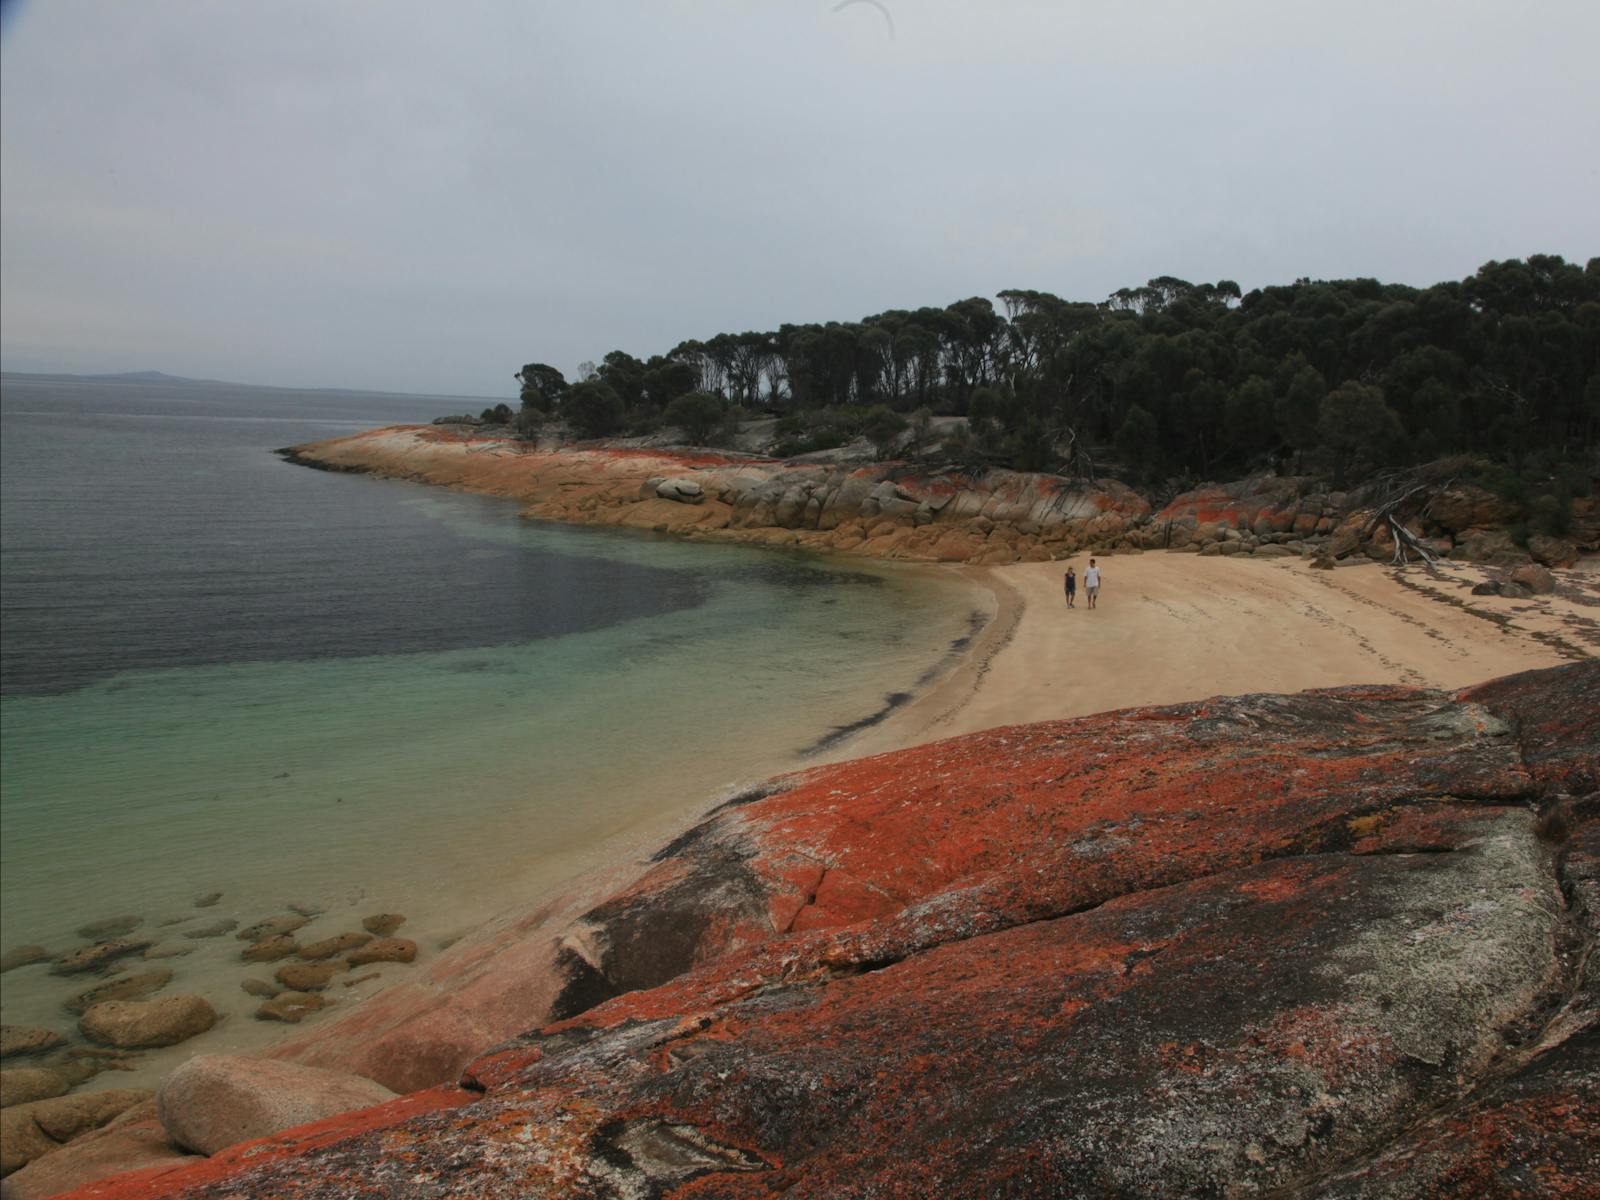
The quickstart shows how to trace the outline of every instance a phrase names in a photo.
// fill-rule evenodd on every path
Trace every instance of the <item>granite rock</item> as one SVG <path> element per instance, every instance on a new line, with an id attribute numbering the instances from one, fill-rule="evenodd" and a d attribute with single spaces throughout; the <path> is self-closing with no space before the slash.
<path id="1" fill-rule="evenodd" d="M 159 1090 L 158 1102 L 161 1122 L 174 1144 L 208 1156 L 236 1143 L 266 1137 L 277 1132 L 351 1110 L 365 1108 L 394 1099 L 394 1093 L 372 1081 L 352 1075 L 266 1059 L 218 1055 L 197 1055 L 176 1069 Z"/>
<path id="2" fill-rule="evenodd" d="M 86 1010 L 80 1018 L 79 1027 L 84 1036 L 92 1041 L 122 1049 L 140 1049 L 174 1045 L 209 1030 L 217 1021 L 216 1011 L 206 999 L 197 995 L 177 995 L 153 1000 L 113 1000 L 96 1004 Z"/>

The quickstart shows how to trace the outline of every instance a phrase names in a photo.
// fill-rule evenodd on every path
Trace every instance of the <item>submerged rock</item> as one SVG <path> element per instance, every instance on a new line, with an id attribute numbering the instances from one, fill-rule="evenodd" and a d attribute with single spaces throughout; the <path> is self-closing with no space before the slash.
<path id="1" fill-rule="evenodd" d="M 135 975 L 125 976 L 105 982 L 78 994 L 65 1002 L 64 1006 L 69 1013 L 81 1014 L 94 1005 L 105 1001 L 140 999 L 159 990 L 172 980 L 173 972 L 166 968 L 155 968 Z"/>
<path id="2" fill-rule="evenodd" d="M 65 1043 L 59 1034 L 45 1028 L 8 1025 L 0 1025 L 0 1059 L 20 1058 L 45 1053 Z"/>
<path id="3" fill-rule="evenodd" d="M 327 986 L 334 976 L 348 969 L 347 965 L 341 962 L 312 964 L 304 963 L 289 964 L 276 970 L 276 978 L 286 991 L 297 992 L 319 991 Z"/>
<path id="4" fill-rule="evenodd" d="M 184 936 L 194 940 L 209 939 L 224 936 L 238 928 L 238 921 L 231 919 L 221 919 L 191 930 L 184 931 Z"/>
<path id="5" fill-rule="evenodd" d="M 282 989 L 273 983 L 255 978 L 245 978 L 240 985 L 242 990 L 250 995 L 269 998 L 277 995 Z"/>
<path id="6" fill-rule="evenodd" d="M 30 944 L 13 949 L 0 956 L 0 974 L 24 966 L 47 961 L 52 957 L 43 946 Z"/>
<path id="7" fill-rule="evenodd" d="M 296 953 L 300 948 L 299 943 L 289 935 L 281 935 L 252 944 L 241 951 L 240 957 L 246 962 L 261 963 L 276 961 Z"/>
<path id="8" fill-rule="evenodd" d="M 363 929 L 378 938 L 388 938 L 406 922 L 407 918 L 403 915 L 391 913 L 381 913 L 366 917 L 362 921 Z"/>
<path id="9" fill-rule="evenodd" d="M 312 918 L 296 914 L 294 915 L 281 915 L 256 922 L 240 930 L 236 936 L 241 940 L 259 942 L 292 933 L 309 923 Z"/>
<path id="10" fill-rule="evenodd" d="M 142 958 L 149 961 L 186 956 L 194 952 L 195 947 L 170 944 L 154 945 L 143 952 Z"/>
<path id="11" fill-rule="evenodd" d="M 198 908 L 214 907 L 220 900 L 224 893 L 219 891 L 215 892 L 208 893 L 196 898 L 193 902 L 194 906 Z"/>
<path id="12" fill-rule="evenodd" d="M 136 915 L 125 915 L 106 919 L 83 926 L 76 930 L 78 936 L 93 941 L 98 941 L 123 936 L 130 933 L 144 923 L 144 918 Z"/>
<path id="13" fill-rule="evenodd" d="M 72 951 L 56 959 L 51 968 L 53 974 L 63 975 L 102 970 L 118 959 L 139 953 L 155 943 L 150 940 L 110 939 Z"/>
<path id="14" fill-rule="evenodd" d="M 298 952 L 301 958 L 315 961 L 342 955 L 373 940 L 372 935 L 368 933 L 349 932 L 301 946 Z"/>
<path id="15" fill-rule="evenodd" d="M 351 952 L 346 959 L 352 967 L 381 962 L 414 962 L 417 952 L 417 944 L 409 939 L 395 938 L 382 938 L 371 942 Z"/>
<path id="16" fill-rule="evenodd" d="M 197 995 L 178 995 L 155 1000 L 114 1000 L 96 1004 L 86 1010 L 80 1018 L 79 1027 L 84 1036 L 95 1042 L 124 1049 L 161 1047 L 173 1045 L 207 1031 L 216 1023 L 217 1015 L 210 1002 Z"/>

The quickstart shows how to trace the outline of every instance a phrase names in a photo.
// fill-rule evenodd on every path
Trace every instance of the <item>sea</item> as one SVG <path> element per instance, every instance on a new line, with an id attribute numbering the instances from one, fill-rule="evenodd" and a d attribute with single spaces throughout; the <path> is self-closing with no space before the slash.
<path id="1" fill-rule="evenodd" d="M 726 790 L 848 748 L 848 737 L 939 676 L 985 612 L 973 585 L 939 571 L 532 521 L 510 500 L 290 465 L 274 449 L 369 428 L 482 408 L 490 401 L 436 396 L 278 389 L 183 380 L 0 375 L 0 950 L 38 944 L 55 956 L 86 943 L 79 929 L 109 918 L 136 917 L 174 978 L 163 991 L 205 994 L 224 1016 L 216 1030 L 100 1083 L 124 1086 L 190 1052 L 256 1050 L 285 1031 L 257 1019 L 240 983 L 273 970 L 241 964 L 235 936 L 189 937 L 220 921 L 247 924 L 295 906 L 322 912 L 301 937 L 346 931 L 377 911 L 403 914 L 419 963 L 389 968 L 344 1004 L 405 977 L 465 932 L 623 854 L 622 846 L 706 809 Z M 105 978 L 57 976 L 43 962 L 0 974 L 0 1005 L 6 1024 L 42 1025 L 76 1039 L 64 1000 Z"/>

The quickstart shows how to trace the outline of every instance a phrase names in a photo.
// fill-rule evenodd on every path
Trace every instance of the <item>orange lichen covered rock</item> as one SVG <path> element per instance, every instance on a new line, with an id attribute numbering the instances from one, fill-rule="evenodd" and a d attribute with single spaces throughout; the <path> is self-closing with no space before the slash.
<path id="1" fill-rule="evenodd" d="M 541 449 L 511 437 L 470 434 L 436 426 L 395 426 L 286 450 L 292 461 L 315 467 L 412 479 L 522 500 L 529 515 L 545 519 L 613 525 L 700 537 L 925 561 L 1010 562 L 1051 558 L 1057 548 L 1113 538 L 1150 512 L 1148 501 L 1117 481 L 1082 486 L 1057 476 L 996 470 L 974 477 L 946 472 L 926 474 L 903 464 L 851 465 L 780 461 L 745 455 L 585 446 Z"/>
<path id="2" fill-rule="evenodd" d="M 453 1098 L 402 1119 L 351 1114 L 210 1163 L 85 1196 L 658 1196 L 700 1200 L 788 1196 L 1507 1195 L 1582 1195 L 1599 1164 L 1593 1027 L 1600 1005 L 1589 948 L 1600 925 L 1600 857 L 1594 817 L 1600 662 L 1504 679 L 1457 695 L 1391 686 L 1238 697 L 999 730 L 790 776 L 736 798 L 662 851 L 650 873 L 587 913 L 561 937 L 551 1022 L 480 1057 Z"/>

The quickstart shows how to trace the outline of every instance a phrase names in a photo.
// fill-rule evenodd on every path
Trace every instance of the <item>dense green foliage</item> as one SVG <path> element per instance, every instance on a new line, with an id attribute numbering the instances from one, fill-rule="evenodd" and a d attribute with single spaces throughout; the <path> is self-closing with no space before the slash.
<path id="1" fill-rule="evenodd" d="M 977 297 L 939 308 L 888 311 L 857 322 L 782 326 L 776 331 L 719 334 L 643 361 L 616 350 L 571 390 L 555 369 L 532 363 L 522 371 L 524 408 L 562 412 L 586 437 L 621 428 L 652 429 L 673 401 L 697 391 L 730 408 L 763 409 L 785 416 L 785 448 L 819 448 L 848 432 L 869 434 L 883 449 L 893 444 L 890 416 L 921 409 L 969 417 L 969 431 L 946 448 L 960 457 L 1033 469 L 1086 469 L 1110 454 L 1131 478 L 1234 475 L 1265 466 L 1324 469 L 1339 475 L 1466 452 L 1521 466 L 1593 454 L 1600 445 L 1600 258 L 1580 267 L 1553 255 L 1487 264 L 1468 279 L 1418 288 L 1366 279 L 1297 282 L 1242 293 L 1235 283 L 1195 284 L 1166 276 L 1092 304 L 1025 290 L 1001 292 L 1004 313 Z M 875 422 L 814 419 L 815 412 L 875 412 Z"/>
<path id="2" fill-rule="evenodd" d="M 686 392 L 667 403 L 663 416 L 664 422 L 680 427 L 690 444 L 705 445 L 723 421 L 725 406 L 721 399 L 707 392 Z"/>

